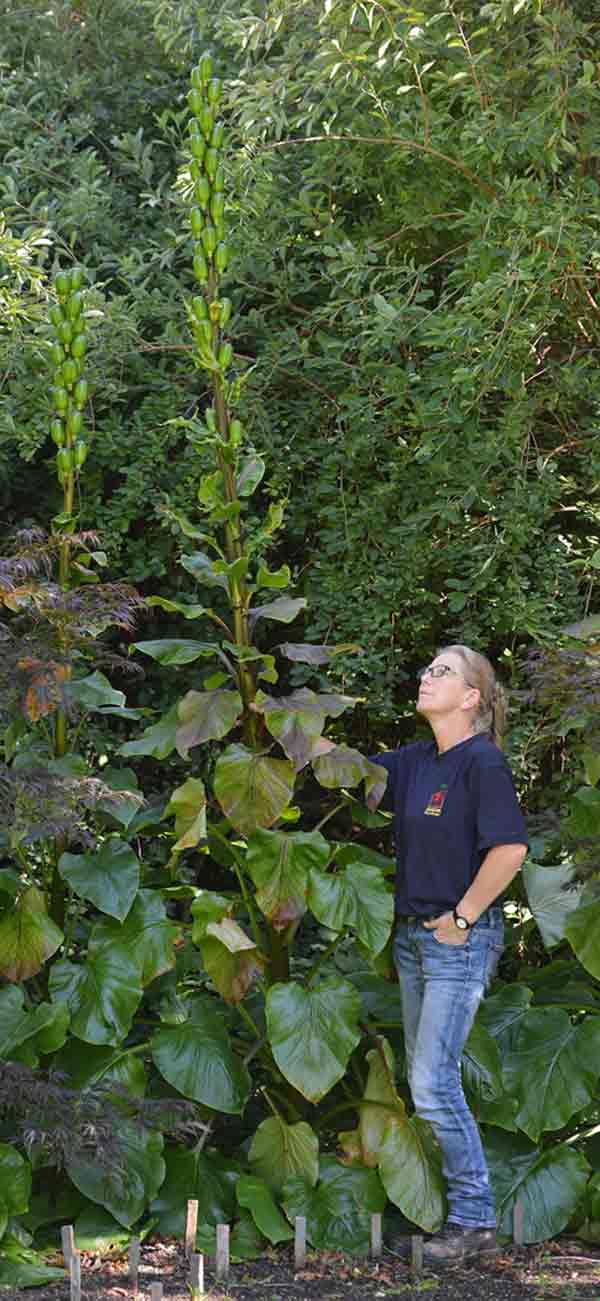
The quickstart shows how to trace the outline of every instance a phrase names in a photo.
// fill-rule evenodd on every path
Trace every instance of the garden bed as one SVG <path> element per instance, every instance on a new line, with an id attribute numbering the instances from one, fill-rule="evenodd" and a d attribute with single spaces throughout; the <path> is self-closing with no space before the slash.
<path id="1" fill-rule="evenodd" d="M 227 1284 L 215 1284 L 210 1261 L 206 1271 L 204 1301 L 372 1301 L 397 1297 L 409 1301 L 430 1296 L 437 1301 L 600 1301 L 600 1251 L 570 1239 L 522 1249 L 507 1248 L 493 1263 L 476 1268 L 453 1269 L 436 1274 L 429 1272 L 414 1280 L 407 1266 L 385 1248 L 380 1264 L 335 1253 L 309 1254 L 306 1267 L 295 1274 L 290 1249 L 270 1250 L 260 1260 L 233 1265 Z M 179 1243 L 160 1242 L 142 1246 L 138 1301 L 148 1301 L 151 1282 L 163 1282 L 165 1301 L 190 1301 L 184 1257 Z M 133 1301 L 125 1258 L 108 1261 L 87 1252 L 82 1258 L 82 1301 Z M 0 1290 L 0 1296 L 7 1301 L 69 1301 L 69 1286 L 67 1281 L 37 1289 Z"/>

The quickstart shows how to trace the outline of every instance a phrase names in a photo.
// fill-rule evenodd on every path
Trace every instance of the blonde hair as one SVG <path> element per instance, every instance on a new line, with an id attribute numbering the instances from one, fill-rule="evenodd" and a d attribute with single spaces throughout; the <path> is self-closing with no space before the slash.
<path id="1" fill-rule="evenodd" d="M 480 700 L 474 720 L 474 732 L 488 732 L 497 746 L 502 748 L 506 719 L 506 695 L 489 660 L 482 654 L 464 645 L 446 645 L 440 653 L 452 652 L 461 658 L 465 666 L 464 678 L 468 685 L 479 690 Z"/>

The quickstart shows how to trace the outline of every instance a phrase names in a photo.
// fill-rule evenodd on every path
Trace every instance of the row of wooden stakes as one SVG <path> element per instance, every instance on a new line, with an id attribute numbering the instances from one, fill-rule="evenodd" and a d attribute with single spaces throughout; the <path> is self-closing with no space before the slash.
<path id="1" fill-rule="evenodd" d="M 195 1252 L 198 1217 L 198 1200 L 190 1199 L 187 1203 L 185 1238 L 185 1254 L 188 1264 L 188 1283 L 192 1301 L 201 1301 L 204 1294 L 204 1255 Z M 81 1301 L 81 1257 L 75 1245 L 73 1225 L 66 1225 L 61 1231 L 64 1262 L 70 1278 L 70 1301 Z M 224 1281 L 229 1277 L 230 1261 L 229 1225 L 221 1224 L 216 1229 L 215 1277 L 217 1281 Z M 305 1217 L 295 1217 L 294 1264 L 296 1271 L 305 1267 L 307 1246 Z M 132 1238 L 128 1254 L 129 1280 L 134 1297 L 138 1295 L 138 1277 L 140 1253 L 140 1238 Z M 374 1260 L 382 1256 L 382 1214 L 371 1214 L 370 1255 Z M 423 1270 L 423 1236 L 415 1233 L 411 1239 L 411 1269 L 415 1275 Z M 513 1239 L 516 1245 L 523 1245 L 523 1206 L 516 1201 L 513 1218 Z M 163 1283 L 156 1282 L 150 1285 L 150 1301 L 163 1301 Z"/>

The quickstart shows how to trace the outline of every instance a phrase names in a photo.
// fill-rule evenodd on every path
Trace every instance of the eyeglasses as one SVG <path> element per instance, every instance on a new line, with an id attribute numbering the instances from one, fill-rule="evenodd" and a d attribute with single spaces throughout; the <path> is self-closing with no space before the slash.
<path id="1" fill-rule="evenodd" d="M 448 674 L 453 674 L 461 677 L 459 671 L 446 664 L 433 664 L 420 669 L 417 673 L 417 678 L 421 680 L 428 675 L 434 678 L 440 678 Z"/>

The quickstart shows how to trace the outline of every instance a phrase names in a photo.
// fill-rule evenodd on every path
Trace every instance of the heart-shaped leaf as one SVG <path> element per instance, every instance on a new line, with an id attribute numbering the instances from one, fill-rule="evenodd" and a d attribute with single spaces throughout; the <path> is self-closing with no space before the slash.
<path id="1" fill-rule="evenodd" d="M 22 988 L 11 987 L 0 990 L 0 1059 L 21 1061 L 35 1068 L 38 1064 L 40 1055 L 52 1053 L 62 1046 L 65 1040 L 69 1023 L 68 1008 L 49 1003 L 41 1003 L 32 1010 L 24 1009 L 24 992 Z"/>
<path id="2" fill-rule="evenodd" d="M 318 1102 L 344 1074 L 350 1055 L 360 1040 L 358 1025 L 361 1000 L 351 984 L 338 977 L 329 977 L 314 988 L 304 988 L 295 982 L 279 983 L 270 987 L 266 1002 L 268 1036 L 277 1065 L 287 1080 L 309 1101 Z"/>
<path id="3" fill-rule="evenodd" d="M 565 930 L 570 917 L 581 901 L 581 887 L 574 882 L 572 867 L 561 865 L 550 867 L 541 866 L 529 861 L 523 866 L 522 873 L 530 908 L 541 934 L 545 946 L 549 948 L 564 940 Z"/>
<path id="4" fill-rule="evenodd" d="M 517 1198 L 523 1210 L 523 1236 L 526 1243 L 542 1242 L 554 1237 L 564 1229 L 573 1215 L 584 1192 L 589 1174 L 589 1166 L 583 1155 L 566 1144 L 540 1149 L 523 1136 L 505 1133 L 499 1130 L 488 1130 L 485 1137 L 485 1150 L 494 1191 L 500 1231 L 505 1238 L 512 1238 L 513 1214 Z"/>
<path id="5" fill-rule="evenodd" d="M 394 899 L 379 869 L 360 862 L 351 864 L 344 870 L 335 874 L 329 874 L 313 869 L 310 874 L 310 883 L 308 899 L 310 909 L 319 921 L 333 931 L 339 932 L 347 928 L 353 929 L 369 952 L 375 956 L 384 948 L 390 935 L 394 916 Z"/>
<path id="6" fill-rule="evenodd" d="M 189 1020 L 183 1024 L 158 1030 L 151 1040 L 152 1057 L 159 1072 L 179 1093 L 217 1111 L 229 1114 L 241 1114 L 251 1091 L 251 1079 L 239 1056 L 232 1050 L 224 1024 L 208 998 L 196 998 L 192 1003 Z"/>
<path id="7" fill-rule="evenodd" d="M 387 770 L 380 765 L 372 763 L 358 751 L 345 745 L 338 745 L 313 760 L 313 770 L 319 783 L 328 789 L 343 787 L 354 787 L 364 780 L 366 798 L 368 807 L 373 810 L 381 800 L 387 784 Z"/>
<path id="8" fill-rule="evenodd" d="M 519 1100 L 517 1123 L 533 1140 L 537 1140 L 543 1131 L 561 1129 L 573 1115 L 593 1100 L 600 1071 L 600 1016 L 590 1017 L 578 1025 L 573 1024 L 567 1012 L 559 1008 L 542 1008 L 528 1011 L 511 1035 L 503 1061 L 503 1067 L 508 1091 Z"/>
<path id="9" fill-rule="evenodd" d="M 164 813 L 164 817 L 175 815 L 175 833 L 178 838 L 173 848 L 176 853 L 196 846 L 207 839 L 206 810 L 206 794 L 204 784 L 200 778 L 188 778 L 185 783 L 174 790 Z"/>
<path id="10" fill-rule="evenodd" d="M 161 1235 L 182 1238 L 185 1228 L 187 1199 L 198 1199 L 200 1225 L 214 1226 L 221 1223 L 232 1223 L 236 1210 L 235 1186 L 240 1174 L 240 1167 L 236 1162 L 215 1151 L 197 1153 L 189 1149 L 177 1146 L 168 1146 L 165 1151 L 166 1174 L 164 1182 L 149 1208 L 151 1216 L 158 1218 L 157 1230 Z"/>
<path id="11" fill-rule="evenodd" d="M 262 1234 L 274 1245 L 294 1238 L 294 1231 L 282 1215 L 274 1200 L 267 1183 L 255 1175 L 241 1175 L 236 1184 L 236 1194 L 239 1205 L 249 1210 L 256 1225 Z"/>
<path id="12" fill-rule="evenodd" d="M 31 1190 L 32 1175 L 30 1163 L 10 1144 L 0 1143 L 0 1200 L 4 1205 L 9 1215 L 19 1215 L 25 1213 L 28 1209 Z"/>
<path id="13" fill-rule="evenodd" d="M 290 1125 L 280 1117 L 269 1117 L 259 1125 L 252 1140 L 248 1155 L 248 1161 L 253 1172 L 260 1176 L 275 1194 L 279 1194 L 287 1178 L 292 1175 L 298 1175 L 310 1186 L 316 1185 L 319 1172 L 319 1139 L 308 1123 L 303 1121 Z"/>
<path id="14" fill-rule="evenodd" d="M 288 623 L 292 622 L 307 605 L 307 600 L 303 598 L 291 598 L 281 597 L 270 603 L 255 608 L 250 611 L 250 619 L 252 624 L 261 617 L 279 622 Z"/>
<path id="15" fill-rule="evenodd" d="M 319 752 L 315 744 L 320 740 L 326 717 L 337 717 L 356 702 L 353 698 L 332 694 L 318 693 L 303 687 L 289 696 L 273 698 L 259 690 L 252 707 L 264 715 L 267 728 L 293 762 L 298 772 Z"/>
<path id="16" fill-rule="evenodd" d="M 134 756 L 149 756 L 159 759 L 167 758 L 175 748 L 178 722 L 178 705 L 176 704 L 156 722 L 146 729 L 137 740 L 126 742 L 118 749 L 117 753 L 125 757 Z"/>
<path id="17" fill-rule="evenodd" d="M 64 853 L 59 860 L 58 870 L 78 896 L 89 900 L 102 912 L 123 921 L 130 909 L 139 887 L 140 865 L 138 858 L 128 843 L 115 836 L 105 841 L 97 853 L 80 855 Z"/>
<path id="18" fill-rule="evenodd" d="M 256 829 L 248 839 L 246 865 L 257 888 L 256 902 L 275 930 L 281 931 L 301 919 L 306 910 L 309 870 L 325 867 L 331 854 L 330 846 L 319 832 L 285 832 Z"/>
<path id="19" fill-rule="evenodd" d="M 233 919 L 225 918 L 218 922 L 212 922 L 207 925 L 205 936 L 201 944 L 202 957 L 206 971 L 215 986 L 226 1002 L 235 1004 L 243 1000 L 252 984 L 262 975 L 264 968 L 264 960 L 258 951 L 256 945 Z"/>
<path id="20" fill-rule="evenodd" d="M 146 1090 L 146 1072 L 142 1060 L 128 1049 L 88 1044 L 83 1053 L 81 1042 L 74 1037 L 70 1037 L 54 1061 L 53 1067 L 67 1075 L 78 1088 L 99 1083 L 114 1083 L 118 1089 L 124 1089 L 134 1096 L 143 1096 Z"/>
<path id="21" fill-rule="evenodd" d="M 369 1250 L 371 1214 L 383 1212 L 385 1204 L 385 1194 L 376 1172 L 358 1167 L 346 1167 L 332 1158 L 322 1158 L 319 1184 L 314 1188 L 296 1175 L 287 1180 L 282 1193 L 286 1213 L 290 1219 L 300 1216 L 306 1217 L 307 1237 L 314 1247 L 321 1250 L 347 1251 L 356 1254 L 365 1254 Z"/>
<path id="22" fill-rule="evenodd" d="M 123 1117 L 119 1129 L 119 1145 L 122 1152 L 121 1162 L 118 1167 L 96 1159 L 92 1152 L 83 1159 L 67 1159 L 67 1171 L 73 1183 L 87 1197 L 103 1206 L 122 1225 L 129 1226 L 137 1221 L 149 1203 L 156 1195 L 165 1177 L 165 1165 L 163 1157 L 163 1137 L 157 1132 L 151 1132 Z"/>
<path id="23" fill-rule="evenodd" d="M 65 691 L 71 701 L 88 711 L 95 711 L 107 706 L 123 707 L 127 701 L 124 693 L 113 688 L 109 681 L 103 673 L 97 671 L 85 677 L 74 680 L 65 685 Z"/>
<path id="24" fill-rule="evenodd" d="M 51 970 L 49 986 L 53 1001 L 67 1004 L 71 1013 L 72 1030 L 77 1037 L 89 1043 L 118 1045 L 129 1031 L 143 992 L 140 979 L 138 964 L 127 948 L 116 945 L 109 947 L 101 947 L 97 953 L 89 954 L 86 963 L 78 964 L 65 960 L 55 963 Z"/>
<path id="25" fill-rule="evenodd" d="M 215 644 L 189 639 L 161 639 L 133 643 L 130 649 L 139 651 L 165 666 L 178 666 L 187 664 L 195 661 L 199 658 L 205 658 L 216 655 L 218 649 Z"/>
<path id="26" fill-rule="evenodd" d="M 579 960 L 589 973 L 597 979 L 600 979 L 600 900 L 593 902 L 581 904 L 571 915 L 565 927 L 565 934 Z"/>
<path id="27" fill-rule="evenodd" d="M 292 798 L 294 786 L 294 767 L 289 761 L 273 759 L 264 755 L 256 754 L 240 745 L 232 745 L 218 759 L 215 768 L 214 791 L 224 813 L 235 828 L 244 835 L 248 835 L 259 827 L 270 827 L 280 817 Z"/>
<path id="28" fill-rule="evenodd" d="M 292 661 L 318 666 L 328 663 L 337 655 L 341 654 L 358 652 L 361 648 L 358 644 L 342 644 L 335 646 L 321 645 L 306 643 L 297 644 L 283 643 L 277 647 L 281 654 Z"/>
<path id="29" fill-rule="evenodd" d="M 33 885 L 23 892 L 17 904 L 0 919 L 0 977 L 17 983 L 38 973 L 63 942 L 63 934 L 47 914 L 44 894 Z"/>
<path id="30" fill-rule="evenodd" d="M 189 691 L 179 703 L 178 712 L 179 723 L 176 734 L 176 744 L 178 753 L 187 760 L 190 748 L 214 739 L 220 739 L 228 733 L 235 724 L 242 709 L 242 699 L 237 691 L 217 689 L 210 691 Z"/>
<path id="31" fill-rule="evenodd" d="M 138 892 L 123 924 L 108 917 L 99 919 L 91 933 L 88 951 L 93 954 L 105 947 L 116 947 L 126 950 L 137 965 L 142 985 L 145 987 L 159 976 L 172 969 L 175 964 L 175 951 L 174 946 L 180 935 L 180 927 L 168 918 L 164 902 L 157 890 L 143 889 Z"/>

